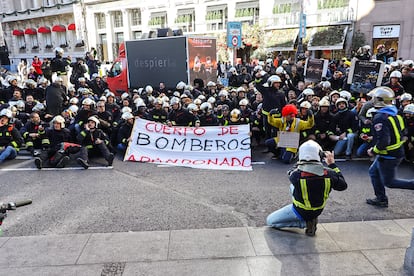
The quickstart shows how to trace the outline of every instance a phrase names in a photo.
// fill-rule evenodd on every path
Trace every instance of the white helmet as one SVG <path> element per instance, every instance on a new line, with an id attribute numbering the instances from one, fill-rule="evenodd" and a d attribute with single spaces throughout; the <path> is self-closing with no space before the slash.
<path id="1" fill-rule="evenodd" d="M 345 90 L 343 90 L 339 92 L 340 96 L 340 97 L 346 99 L 348 101 L 351 99 L 352 95 L 351 93 Z"/>
<path id="2" fill-rule="evenodd" d="M 307 101 L 304 101 L 300 104 L 300 108 L 304 108 L 308 109 L 311 108 L 311 104 Z"/>
<path id="3" fill-rule="evenodd" d="M 85 77 L 79 77 L 78 80 L 78 82 L 86 82 L 86 81 Z"/>
<path id="4" fill-rule="evenodd" d="M 79 109 L 80 108 L 76 105 L 72 105 L 68 107 L 68 110 L 74 115 L 76 115 Z"/>
<path id="5" fill-rule="evenodd" d="M 82 105 L 94 105 L 95 103 L 92 99 L 88 98 L 86 98 L 82 101 Z"/>
<path id="6" fill-rule="evenodd" d="M 324 97 L 325 98 L 322 98 L 319 102 L 319 106 L 322 107 L 330 107 L 330 103 L 328 99 Z"/>
<path id="7" fill-rule="evenodd" d="M 69 102 L 69 103 L 73 105 L 77 105 L 79 103 L 79 99 L 75 97 L 74 97 L 70 99 Z"/>
<path id="8" fill-rule="evenodd" d="M 237 88 L 236 91 L 237 92 L 246 92 L 245 88 L 242 86 L 241 86 Z"/>
<path id="9" fill-rule="evenodd" d="M 37 112 L 39 112 L 45 110 L 45 105 L 42 103 L 38 103 L 33 107 L 32 111 Z"/>
<path id="10" fill-rule="evenodd" d="M 115 99 L 115 94 L 112 92 L 108 91 L 105 96 L 107 97 L 105 98 L 114 97 Z"/>
<path id="11" fill-rule="evenodd" d="M 139 98 L 136 98 L 134 101 L 135 106 L 137 107 L 146 106 L 146 105 L 143 99 Z"/>
<path id="12" fill-rule="evenodd" d="M 60 47 L 56 47 L 55 49 L 55 53 L 61 55 L 62 56 L 64 52 L 64 50 Z"/>
<path id="13" fill-rule="evenodd" d="M 228 91 L 224 89 L 222 89 L 218 94 L 219 97 L 226 97 L 227 99 L 228 95 Z"/>
<path id="14" fill-rule="evenodd" d="M 214 105 L 214 104 L 216 101 L 217 100 L 213 97 L 209 97 L 207 101 L 209 103 L 212 105 Z"/>
<path id="15" fill-rule="evenodd" d="M 239 102 L 239 106 L 247 106 L 249 103 L 248 99 L 241 99 Z"/>
<path id="16" fill-rule="evenodd" d="M 299 161 L 315 161 L 319 162 L 321 158 L 321 154 L 322 150 L 321 146 L 316 142 L 312 140 L 308 140 L 299 147 Z"/>
<path id="17" fill-rule="evenodd" d="M 207 99 L 206 98 L 205 96 L 201 94 L 202 95 L 200 95 L 196 98 L 199 99 L 203 102 Z"/>
<path id="18" fill-rule="evenodd" d="M 282 82 L 279 76 L 275 75 L 273 75 L 269 77 L 267 81 L 263 86 L 266 87 L 273 87 L 273 85 L 276 81 L 277 82 L 281 83 Z"/>
<path id="19" fill-rule="evenodd" d="M 383 86 L 381 86 L 373 89 L 374 105 L 376 107 L 384 107 L 391 104 L 395 96 L 394 92 L 391 88 Z"/>
<path id="20" fill-rule="evenodd" d="M 412 60 L 406 60 L 404 61 L 403 62 L 404 67 L 405 66 L 409 66 L 410 67 L 414 65 L 414 61 Z"/>
<path id="21" fill-rule="evenodd" d="M 96 116 L 92 116 L 88 118 L 88 122 L 91 121 L 95 122 L 95 127 L 97 128 L 100 122 L 98 118 Z"/>
<path id="22" fill-rule="evenodd" d="M 235 67 L 231 67 L 229 70 L 229 72 L 233 74 L 237 74 L 237 71 Z"/>
<path id="23" fill-rule="evenodd" d="M 202 101 L 202 100 L 198 98 L 193 101 L 195 103 L 193 104 L 200 105 L 201 105 Z"/>
<path id="24" fill-rule="evenodd" d="M 124 100 L 129 98 L 129 94 L 126 92 L 125 92 L 121 95 L 121 99 Z"/>
<path id="25" fill-rule="evenodd" d="M 123 113 L 121 117 L 123 120 L 128 120 L 134 118 L 133 114 L 130 112 L 125 112 L 127 113 Z"/>
<path id="26" fill-rule="evenodd" d="M 328 81 L 323 81 L 322 84 L 321 83 L 323 89 L 330 89 L 331 87 L 331 83 Z"/>
<path id="27" fill-rule="evenodd" d="M 411 101 L 412 99 L 412 95 L 408 93 L 403 93 L 400 97 L 400 102 L 405 101 Z"/>
<path id="28" fill-rule="evenodd" d="M 99 101 L 107 102 L 107 100 L 106 96 L 102 95 L 99 99 Z"/>
<path id="29" fill-rule="evenodd" d="M 196 104 L 192 103 L 190 103 L 187 107 L 187 108 L 189 112 L 198 111 L 198 106 Z"/>
<path id="30" fill-rule="evenodd" d="M 205 102 L 200 105 L 200 110 L 201 110 L 205 111 L 210 110 L 212 109 L 212 105 L 208 102 Z"/>
<path id="31" fill-rule="evenodd" d="M 345 103 L 346 107 L 348 107 L 348 101 L 344 98 L 340 98 L 335 102 L 335 106 L 338 107 L 339 103 Z"/>
<path id="32" fill-rule="evenodd" d="M 253 71 L 255 72 L 259 72 L 259 71 L 263 70 L 263 67 L 261 65 L 257 65 L 255 66 Z"/>
<path id="33" fill-rule="evenodd" d="M 216 86 L 216 83 L 212 82 L 214 81 L 210 81 L 207 83 L 207 87 L 211 87 Z"/>
<path id="34" fill-rule="evenodd" d="M 132 113 L 132 109 L 130 107 L 126 106 L 121 109 L 121 113 L 125 113 L 128 112 Z"/>
<path id="35" fill-rule="evenodd" d="M 177 83 L 176 88 L 177 90 L 181 90 L 185 89 L 186 84 L 182 81 L 181 81 Z"/>
<path id="36" fill-rule="evenodd" d="M 37 83 L 33 80 L 32 79 L 28 79 L 27 81 L 26 79 L 25 85 L 26 83 L 26 87 L 30 88 L 31 87 L 36 87 Z"/>
<path id="37" fill-rule="evenodd" d="M 373 113 L 376 113 L 377 111 L 378 110 L 374 107 L 370 108 L 369 108 L 366 113 L 366 118 L 371 118 L 373 117 Z"/>
<path id="38" fill-rule="evenodd" d="M 236 109 L 233 109 L 230 113 L 230 119 L 232 122 L 236 122 L 240 119 L 241 115 L 241 111 L 240 110 L 235 108 Z"/>
<path id="39" fill-rule="evenodd" d="M 162 105 L 163 103 L 163 102 L 162 98 L 156 98 L 153 104 L 156 105 Z"/>
<path id="40" fill-rule="evenodd" d="M 280 74 L 284 74 L 285 73 L 285 69 L 282 67 L 281 66 L 277 67 L 277 68 L 275 72 L 275 73 L 279 75 Z"/>
<path id="41" fill-rule="evenodd" d="M 8 118 L 9 119 L 11 119 L 13 116 L 12 111 L 10 109 L 6 108 L 5 108 L 1 110 L 0 113 L 0 117 L 3 117 L 4 116 Z"/>
<path id="42" fill-rule="evenodd" d="M 414 115 L 414 104 L 409 104 L 405 106 L 403 112 L 403 113 L 407 113 L 413 115 Z"/>
<path id="43" fill-rule="evenodd" d="M 302 93 L 306 96 L 310 96 L 315 94 L 314 93 L 313 89 L 309 88 L 305 88 L 307 89 L 304 89 Z"/>
<path id="44" fill-rule="evenodd" d="M 170 101 L 171 106 L 172 105 L 176 104 L 180 104 L 180 99 L 176 97 L 172 97 Z"/>
<path id="45" fill-rule="evenodd" d="M 162 108 L 169 108 L 170 106 L 169 102 L 164 102 L 162 106 Z"/>
<path id="46" fill-rule="evenodd" d="M 25 109 L 25 102 L 23 100 L 19 100 L 17 101 L 16 101 L 15 105 L 17 109 L 17 110 L 22 111 Z"/>
<path id="47" fill-rule="evenodd" d="M 60 123 L 62 128 L 66 127 L 65 126 L 65 119 L 60 115 L 58 115 L 54 117 L 52 121 L 52 123 L 56 123 L 54 122 Z"/>
<path id="48" fill-rule="evenodd" d="M 402 77 L 402 75 L 400 71 L 394 70 L 396 71 L 391 72 L 390 77 L 391 78 L 396 78 L 401 79 Z"/>
<path id="49" fill-rule="evenodd" d="M 153 91 L 153 87 L 149 85 L 148 84 L 145 88 L 145 91 L 149 94 L 151 94 Z"/>
<path id="50" fill-rule="evenodd" d="M 270 58 L 268 58 L 267 60 L 266 58 L 266 63 L 269 64 L 269 63 L 272 64 L 273 62 L 274 61 Z"/>

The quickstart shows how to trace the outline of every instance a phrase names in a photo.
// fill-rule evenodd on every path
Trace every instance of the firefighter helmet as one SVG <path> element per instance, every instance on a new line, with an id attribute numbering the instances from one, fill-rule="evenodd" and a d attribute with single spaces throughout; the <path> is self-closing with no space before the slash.
<path id="1" fill-rule="evenodd" d="M 321 154 L 322 150 L 321 146 L 316 142 L 312 140 L 309 140 L 305 142 L 299 147 L 299 161 L 315 161 L 319 162 L 321 158 Z"/>
<path id="2" fill-rule="evenodd" d="M 388 87 L 382 86 L 378 87 L 373 89 L 374 105 L 376 107 L 384 107 L 388 105 L 392 104 L 393 98 L 394 100 L 395 95 L 392 89 Z"/>

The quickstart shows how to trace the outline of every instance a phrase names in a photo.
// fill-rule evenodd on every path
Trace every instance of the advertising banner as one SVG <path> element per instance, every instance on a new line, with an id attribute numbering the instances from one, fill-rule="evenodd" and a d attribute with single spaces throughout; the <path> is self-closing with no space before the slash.
<path id="1" fill-rule="evenodd" d="M 227 170 L 239 170 L 248 171 L 252 170 L 251 161 L 251 150 L 250 146 L 249 125 L 220 126 L 204 127 L 171 127 L 155 122 L 142 119 L 136 119 L 131 136 L 132 140 L 128 148 L 124 157 L 124 161 L 146 162 L 176 166 L 181 166 L 204 169 Z"/>
<path id="2" fill-rule="evenodd" d="M 313 82 L 316 83 L 321 81 L 322 77 L 326 77 L 326 75 L 328 67 L 328 60 L 324 59 L 313 59 L 309 58 L 306 60 L 305 69 L 305 81 L 309 82 Z"/>
<path id="3" fill-rule="evenodd" d="M 355 58 L 352 61 L 350 71 L 348 77 L 347 83 L 351 84 L 350 91 L 356 93 L 365 94 L 374 88 L 381 85 L 382 80 L 384 72 L 384 63 L 376 61 L 359 60 Z"/>
<path id="4" fill-rule="evenodd" d="M 188 79 L 186 41 L 186 37 L 180 37 L 170 37 L 153 39 L 125 41 L 125 45 L 128 63 L 129 87 L 133 88 L 144 87 L 148 85 L 155 87 L 159 86 L 160 81 L 164 81 L 167 88 L 174 88 L 179 81 L 183 81 L 187 83 Z"/>
<path id="5" fill-rule="evenodd" d="M 216 49 L 216 38 L 192 37 L 188 37 L 188 53 L 189 57 L 190 77 L 190 83 L 193 84 L 194 79 L 198 78 L 203 80 L 205 85 L 210 81 L 217 82 L 217 72 Z"/>

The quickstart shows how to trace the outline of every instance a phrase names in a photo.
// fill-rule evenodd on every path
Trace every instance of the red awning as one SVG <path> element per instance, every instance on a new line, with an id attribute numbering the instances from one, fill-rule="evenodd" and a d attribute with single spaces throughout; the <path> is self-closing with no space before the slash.
<path id="1" fill-rule="evenodd" d="M 66 32 L 66 27 L 63 25 L 56 25 L 52 27 L 52 31 L 55 32 Z"/>
<path id="2" fill-rule="evenodd" d="M 41 33 L 51 33 L 51 29 L 49 27 L 45 26 L 42 26 L 38 28 L 38 32 Z"/>
<path id="3" fill-rule="evenodd" d="M 24 31 L 23 30 L 15 29 L 17 30 L 13 30 L 12 35 L 17 36 L 23 36 L 24 35 Z"/>
<path id="4" fill-rule="evenodd" d="M 69 24 L 67 29 L 72 31 L 76 30 L 76 26 L 75 23 L 70 23 L 72 24 Z"/>
<path id="5" fill-rule="evenodd" d="M 30 28 L 26 29 L 24 33 L 28 35 L 36 35 L 37 33 L 36 29 L 34 28 Z"/>

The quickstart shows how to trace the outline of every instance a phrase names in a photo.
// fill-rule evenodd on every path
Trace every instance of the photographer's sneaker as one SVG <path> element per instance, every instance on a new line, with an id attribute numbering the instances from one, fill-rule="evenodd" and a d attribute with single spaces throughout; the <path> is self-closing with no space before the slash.
<path id="1" fill-rule="evenodd" d="M 377 198 L 370 199 L 366 199 L 366 203 L 370 205 L 376 206 L 384 208 L 388 207 L 388 200 L 381 200 L 376 197 Z"/>

